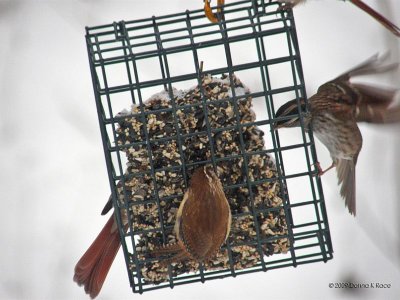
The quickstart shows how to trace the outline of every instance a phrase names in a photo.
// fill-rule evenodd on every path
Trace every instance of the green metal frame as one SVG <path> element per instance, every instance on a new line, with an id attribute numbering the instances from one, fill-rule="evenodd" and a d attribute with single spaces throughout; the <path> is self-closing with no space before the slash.
<path id="1" fill-rule="evenodd" d="M 262 84 L 261 90 L 250 94 L 255 100 L 263 99 L 267 110 L 267 115 L 259 121 L 235 126 L 240 134 L 241 154 L 236 156 L 243 157 L 248 172 L 246 163 L 250 153 L 244 152 L 242 126 L 256 125 L 269 127 L 272 142 L 273 147 L 264 151 L 274 157 L 279 177 L 274 179 L 279 181 L 281 187 L 287 187 L 287 179 L 302 178 L 309 182 L 313 198 L 291 204 L 288 191 L 284 196 L 284 206 L 288 227 L 288 235 L 291 245 L 288 255 L 281 259 L 274 259 L 275 255 L 267 259 L 263 259 L 253 268 L 241 270 L 226 270 L 206 272 L 201 268 L 199 274 L 187 274 L 174 277 L 170 274 L 169 282 L 153 285 L 143 281 L 140 272 L 129 270 L 129 260 L 139 263 L 135 250 L 131 251 L 127 249 L 135 249 L 135 235 L 141 233 L 130 231 L 126 234 L 122 228 L 119 210 L 115 211 L 121 235 L 122 246 L 126 260 L 132 291 L 141 293 L 145 291 L 195 282 L 285 267 L 293 266 L 332 259 L 332 247 L 321 182 L 312 166 L 317 161 L 312 130 L 301 127 L 302 143 L 284 146 L 280 144 L 279 132 L 273 130 L 275 110 L 273 97 L 292 91 L 297 99 L 306 97 L 300 54 L 293 14 L 291 10 L 277 12 L 278 3 L 265 0 L 246 0 L 242 1 L 228 1 L 219 15 L 219 22 L 214 24 L 207 20 L 202 9 L 164 16 L 148 18 L 129 22 L 121 21 L 106 25 L 86 28 L 86 40 L 98 116 L 114 206 L 118 206 L 116 185 L 120 180 L 123 184 L 126 179 L 123 148 L 131 145 L 117 146 L 116 127 L 121 118 L 116 116 L 114 95 L 121 93 L 130 93 L 131 104 L 136 104 L 142 107 L 141 113 L 142 123 L 146 124 L 146 114 L 155 112 L 145 112 L 142 105 L 144 101 L 142 94 L 143 89 L 158 86 L 172 94 L 172 85 L 189 80 L 195 80 L 201 85 L 202 75 L 206 73 L 213 75 L 228 74 L 232 86 L 232 75 L 236 72 L 247 70 L 257 70 Z M 223 47 L 226 54 L 226 67 L 201 70 L 198 52 L 202 49 L 215 46 Z M 231 48 L 232 43 L 253 40 L 256 46 L 258 59 L 252 62 L 241 64 L 235 64 Z M 283 153 L 295 149 L 303 148 L 307 166 L 307 171 L 293 174 L 286 174 Z M 181 75 L 171 74 L 168 60 L 171 54 L 182 53 L 192 53 L 192 60 L 181 63 L 194 64 L 194 72 Z M 289 64 L 292 72 L 285 75 L 293 79 L 293 84 L 286 87 L 274 88 L 271 81 L 269 68 L 284 63 Z M 154 58 L 158 59 L 161 77 L 141 82 L 138 64 L 142 61 Z M 280 57 L 268 58 L 267 54 L 269 45 L 264 38 L 273 36 L 285 37 L 286 55 Z M 313 214 L 307 222 L 296 222 L 296 211 L 297 207 L 313 207 Z M 219 160 L 235 159 L 235 155 L 228 158 L 216 158 L 213 154 L 210 162 L 183 162 L 179 168 L 187 182 L 186 170 L 188 166 L 207 163 L 216 164 Z M 118 65 L 126 77 L 123 84 L 110 84 L 110 79 L 117 73 L 108 71 L 108 67 Z M 235 103 L 244 96 L 236 96 L 233 88 L 230 100 Z M 213 129 L 208 126 L 207 134 L 210 141 L 212 132 L 228 128 Z M 164 225 L 161 217 L 161 227 L 157 230 L 164 235 Z M 181 139 L 193 134 L 178 137 L 178 146 L 182 146 Z M 155 171 L 153 167 L 148 173 L 155 179 Z M 153 203 L 160 204 L 157 192 Z M 148 142 L 147 150 L 151 159 L 151 149 Z M 251 192 L 250 185 L 258 183 L 246 182 Z M 160 170 L 169 170 L 177 167 L 169 167 Z M 258 247 L 265 241 L 258 240 Z M 302 120 L 302 113 L 299 105 L 299 114 Z M 172 113 L 177 112 L 172 104 Z M 145 129 L 145 136 L 148 141 L 148 134 Z M 252 214 L 260 213 L 253 210 Z M 238 117 L 236 103 L 235 111 Z M 171 139 L 167 137 L 160 141 Z"/>

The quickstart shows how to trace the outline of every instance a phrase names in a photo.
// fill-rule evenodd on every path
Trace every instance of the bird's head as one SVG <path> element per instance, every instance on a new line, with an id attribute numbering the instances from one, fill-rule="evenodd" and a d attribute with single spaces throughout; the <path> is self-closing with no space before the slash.
<path id="1" fill-rule="evenodd" d="M 289 101 L 280 107 L 276 113 L 274 118 L 279 118 L 280 120 L 274 122 L 274 129 L 286 128 L 291 127 L 296 127 L 300 126 L 300 114 L 306 112 L 306 104 L 304 99 L 299 99 L 299 106 L 297 99 Z M 300 104 L 300 109 L 299 107 Z"/>
<path id="2" fill-rule="evenodd" d="M 197 168 L 194 172 L 191 179 L 191 184 L 192 188 L 197 188 L 204 189 L 205 187 L 214 185 L 221 182 L 220 181 L 211 163 Z"/>

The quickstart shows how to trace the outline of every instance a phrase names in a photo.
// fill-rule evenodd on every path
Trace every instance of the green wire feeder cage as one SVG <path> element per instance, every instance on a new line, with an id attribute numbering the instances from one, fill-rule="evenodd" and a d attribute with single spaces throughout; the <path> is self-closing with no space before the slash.
<path id="1" fill-rule="evenodd" d="M 301 61 L 294 20 L 291 10 L 277 12 L 278 4 L 262 0 L 229 1 L 218 16 L 219 22 L 211 23 L 205 18 L 203 10 L 189 11 L 177 14 L 87 28 L 86 38 L 96 103 L 112 195 L 117 220 L 130 281 L 134 292 L 139 292 L 248 273 L 298 265 L 332 259 L 332 246 L 321 184 L 312 165 L 317 161 L 312 134 L 300 128 L 296 137 L 285 138 L 285 133 L 273 131 L 275 108 L 293 98 L 306 97 Z M 205 164 L 212 164 L 217 170 L 232 211 L 232 225 L 229 237 L 214 259 L 204 264 L 191 261 L 164 266 L 149 253 L 157 247 L 176 241 L 173 231 L 176 213 L 194 169 Z M 121 212 L 128 214 L 129 227 L 126 233 L 121 224 Z"/>

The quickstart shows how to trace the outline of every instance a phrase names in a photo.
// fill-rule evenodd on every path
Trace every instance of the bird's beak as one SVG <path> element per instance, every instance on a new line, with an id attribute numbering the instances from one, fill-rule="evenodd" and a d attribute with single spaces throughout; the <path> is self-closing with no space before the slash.
<path id="1" fill-rule="evenodd" d="M 275 119 L 279 119 L 278 120 L 274 120 L 273 129 L 276 130 L 281 129 L 279 128 L 295 127 L 300 125 L 300 121 L 298 103 L 296 99 L 295 99 L 286 103 L 279 108 L 275 115 Z M 303 105 L 304 101 L 300 99 L 301 103 L 301 107 L 303 108 Z M 305 104 L 304 107 L 305 109 Z"/>
<path id="2" fill-rule="evenodd" d="M 273 126 L 273 129 L 276 130 L 283 128 L 295 127 L 299 126 L 300 122 L 298 115 L 292 115 L 290 119 L 287 119 L 275 122 Z"/>

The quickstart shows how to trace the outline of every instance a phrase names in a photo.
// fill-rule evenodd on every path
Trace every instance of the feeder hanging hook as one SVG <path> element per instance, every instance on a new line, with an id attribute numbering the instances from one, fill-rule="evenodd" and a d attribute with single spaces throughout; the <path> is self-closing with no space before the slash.
<path id="1" fill-rule="evenodd" d="M 216 23 L 218 22 L 218 18 L 216 14 L 213 13 L 210 4 L 211 0 L 204 0 L 204 7 L 205 15 L 212 23 Z M 221 8 L 224 4 L 225 0 L 219 0 L 217 1 L 218 5 L 217 12 L 221 14 L 222 8 Z"/>

